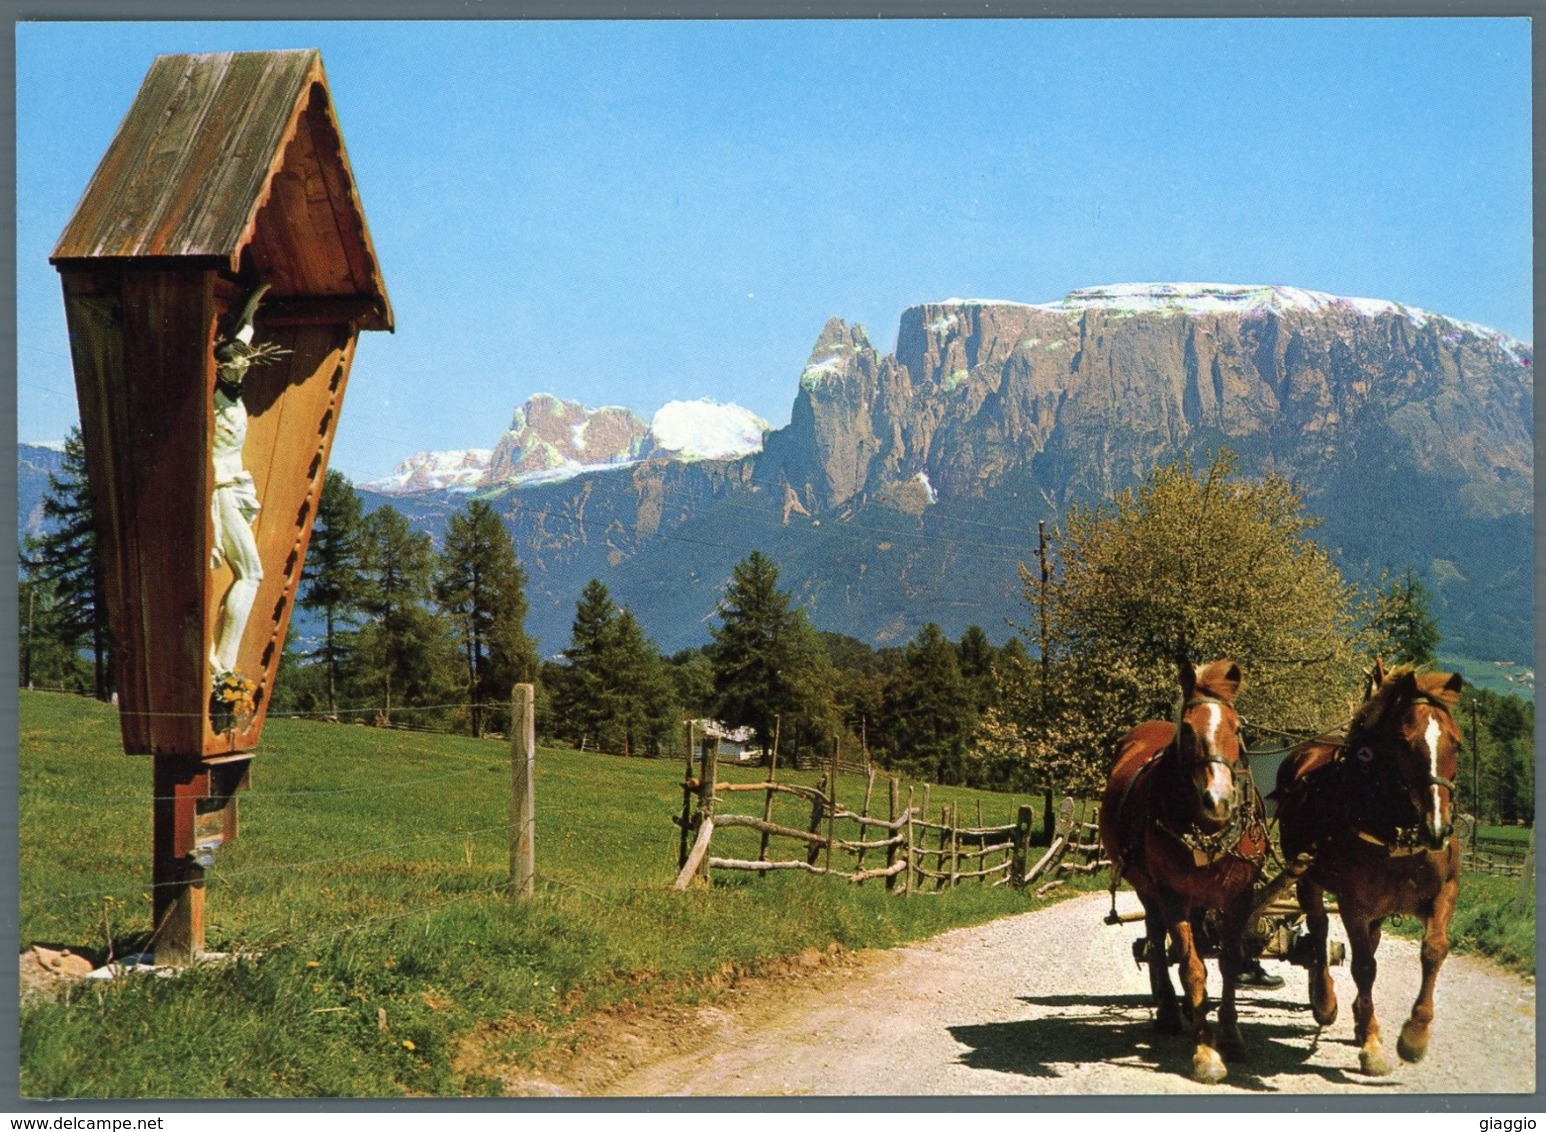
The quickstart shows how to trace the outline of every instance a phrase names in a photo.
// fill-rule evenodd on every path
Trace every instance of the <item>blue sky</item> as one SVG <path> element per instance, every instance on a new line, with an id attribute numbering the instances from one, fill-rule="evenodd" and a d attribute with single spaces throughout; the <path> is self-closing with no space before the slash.
<path id="1" fill-rule="evenodd" d="M 1138 281 L 1273 283 L 1404 302 L 1532 339 L 1529 24 L 1524 18 L 1348 20 L 1098 20 L 482 23 L 45 23 L 17 25 L 18 439 L 59 440 L 76 417 L 58 278 L 46 258 L 157 53 L 319 47 L 399 326 L 396 334 L 363 334 L 334 448 L 334 465 L 356 480 L 381 476 L 414 450 L 493 446 L 516 406 L 535 391 L 650 413 L 668 399 L 734 400 L 779 426 L 787 421 L 802 366 L 828 316 L 864 323 L 876 345 L 889 351 L 904 307 L 954 296 L 1048 302 L 1079 286 Z"/>

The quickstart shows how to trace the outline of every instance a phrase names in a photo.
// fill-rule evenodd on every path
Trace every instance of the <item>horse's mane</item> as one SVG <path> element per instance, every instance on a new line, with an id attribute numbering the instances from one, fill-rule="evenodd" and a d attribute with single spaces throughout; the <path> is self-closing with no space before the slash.
<path id="1" fill-rule="evenodd" d="M 1403 711 L 1412 701 L 1420 698 L 1436 703 L 1452 713 L 1458 704 L 1460 695 L 1460 681 L 1454 674 L 1420 668 L 1411 664 L 1403 664 L 1389 671 L 1379 688 L 1354 714 L 1349 727 L 1375 728 L 1380 725 L 1389 711 Z"/>

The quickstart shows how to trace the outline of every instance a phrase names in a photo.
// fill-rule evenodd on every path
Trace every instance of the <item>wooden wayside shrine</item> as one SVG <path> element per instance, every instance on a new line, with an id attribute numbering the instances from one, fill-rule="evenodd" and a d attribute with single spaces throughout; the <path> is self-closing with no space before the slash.
<path id="1" fill-rule="evenodd" d="M 114 644 L 121 731 L 126 753 L 154 756 L 154 948 L 158 962 L 185 962 L 202 951 L 203 864 L 236 833 L 235 800 L 261 735 L 359 331 L 392 329 L 393 318 L 317 50 L 158 56 L 50 258 L 61 274 L 88 475 Z M 221 678 L 241 689 L 234 711 L 214 694 Z"/>

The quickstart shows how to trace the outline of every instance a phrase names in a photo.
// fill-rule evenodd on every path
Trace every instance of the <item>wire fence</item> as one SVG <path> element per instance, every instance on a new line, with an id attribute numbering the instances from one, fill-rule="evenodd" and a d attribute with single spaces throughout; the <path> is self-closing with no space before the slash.
<path id="1" fill-rule="evenodd" d="M 426 877 L 429 894 L 439 892 L 444 883 L 459 884 L 458 873 L 478 885 L 471 891 L 444 900 L 421 901 L 400 911 L 371 915 L 331 929 L 294 936 L 285 930 L 293 924 L 243 924 L 240 934 L 243 938 L 270 939 L 285 935 L 286 945 L 362 930 L 500 891 L 511 885 L 507 870 L 499 868 L 499 879 L 489 883 L 489 845 L 508 846 L 512 834 L 505 796 L 509 793 L 510 756 L 506 749 L 486 754 L 408 739 L 393 753 L 413 759 L 455 763 L 431 773 L 409 771 L 388 777 L 299 789 L 288 784 L 269 790 L 242 790 L 242 803 L 289 809 L 294 802 L 378 796 L 401 799 L 402 805 L 386 805 L 371 820 L 351 821 L 347 829 L 324 835 L 329 850 L 300 856 L 300 859 L 272 859 L 290 846 L 263 845 L 261 858 L 236 870 L 212 865 L 203 871 L 201 883 L 208 888 L 225 888 L 232 895 L 259 884 L 256 891 L 281 896 L 286 887 L 316 883 L 304 879 L 384 857 L 410 880 L 409 886 L 387 880 L 392 898 L 411 885 L 418 865 L 411 863 L 420 854 L 433 874 Z M 105 830 L 107 819 L 101 815 L 137 814 L 148 820 L 152 802 L 176 800 L 133 791 L 112 776 L 87 776 L 71 783 L 68 790 L 39 792 L 23 804 L 24 858 L 50 843 L 46 835 L 28 841 L 28 822 L 82 830 L 88 844 L 93 830 Z M 108 931 L 110 954 L 114 932 L 104 919 L 93 929 L 88 926 L 106 914 L 91 904 L 106 901 L 121 939 L 126 933 L 123 905 L 145 904 L 142 913 L 127 913 L 131 920 L 148 914 L 157 890 L 185 887 L 186 881 L 160 881 L 141 876 L 123 882 L 49 894 L 23 891 L 19 904 L 24 920 L 75 934 Z M 338 839 L 386 829 L 413 831 L 413 823 L 424 820 L 410 799 L 451 791 L 469 797 L 468 781 L 500 774 L 495 790 L 475 790 L 470 795 L 481 799 L 477 809 L 499 812 L 499 820 L 458 822 L 453 828 L 410 837 L 374 837 L 368 844 L 342 848 Z M 342 774 L 370 774 L 369 765 L 352 765 L 336 772 Z M 547 892 L 563 882 L 538 875 Z M 483 845 L 476 868 L 472 859 L 472 845 Z M 86 852 L 81 855 L 100 862 L 101 853 Z M 148 950 L 155 942 L 156 930 L 150 931 Z"/>

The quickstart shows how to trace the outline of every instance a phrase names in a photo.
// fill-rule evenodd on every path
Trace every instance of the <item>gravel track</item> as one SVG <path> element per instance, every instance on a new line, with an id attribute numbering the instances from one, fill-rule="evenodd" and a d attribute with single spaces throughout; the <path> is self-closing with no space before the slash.
<path id="1" fill-rule="evenodd" d="M 1533 1093 L 1535 1089 L 1535 989 L 1533 983 L 1476 957 L 1452 954 L 1438 978 L 1434 1034 L 1427 1059 L 1379 1080 L 1359 1075 L 1353 1037 L 1351 976 L 1345 966 L 1333 968 L 1341 1010 L 1337 1023 L 1320 1032 L 1307 1011 L 1303 970 L 1269 962 L 1288 982 L 1279 990 L 1242 991 L 1238 1003 L 1249 1060 L 1234 1060 L 1225 1083 L 1209 1087 L 1190 1080 L 1191 1039 L 1153 1033 L 1147 977 L 1133 962 L 1130 948 L 1142 925 L 1104 926 L 1108 897 L 1098 894 L 941 936 L 907 948 L 861 953 L 859 961 L 749 993 L 699 1013 L 700 1041 L 611 1082 L 607 1095 L 815 1095 L 1188 1094 L 1263 1096 L 1275 1094 Z M 1420 975 L 1417 944 L 1387 935 L 1380 948 L 1375 1005 L 1392 1058 L 1399 1028 L 1415 998 Z M 1217 965 L 1210 962 L 1210 997 L 1218 992 Z"/>

